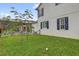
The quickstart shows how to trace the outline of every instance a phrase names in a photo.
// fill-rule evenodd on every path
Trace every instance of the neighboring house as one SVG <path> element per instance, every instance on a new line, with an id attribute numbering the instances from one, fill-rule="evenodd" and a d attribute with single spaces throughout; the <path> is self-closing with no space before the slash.
<path id="1" fill-rule="evenodd" d="M 45 35 L 58 36 L 62 37 L 75 38 L 79 39 L 79 4 L 77 3 L 41 3 L 36 9 L 38 12 L 38 27 L 37 31 L 39 29 L 40 30 L 40 34 Z"/>
<path id="2" fill-rule="evenodd" d="M 31 34 L 32 30 L 32 24 L 35 22 L 31 20 L 28 21 L 24 20 L 22 22 L 22 26 L 20 26 L 20 31 L 23 32 L 30 32 Z"/>
<path id="3" fill-rule="evenodd" d="M 11 28 L 12 31 L 19 32 L 27 32 L 25 33 L 29 32 L 32 32 L 32 27 L 33 21 L 29 20 L 28 22 L 24 20 L 20 21 L 16 21 L 8 20 L 10 21 L 2 20 L 1 18 L 0 23 L 0 31 L 1 33 L 7 30 L 10 31 Z"/>

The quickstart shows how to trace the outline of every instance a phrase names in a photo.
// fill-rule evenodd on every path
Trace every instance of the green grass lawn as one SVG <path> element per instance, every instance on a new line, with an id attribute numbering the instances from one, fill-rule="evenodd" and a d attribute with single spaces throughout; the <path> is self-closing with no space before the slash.
<path id="1" fill-rule="evenodd" d="M 25 35 L 17 35 L 15 36 L 1 37 L 0 40 L 0 55 L 3 56 L 42 56 L 46 55 L 51 56 L 58 56 L 56 55 L 61 56 L 65 56 L 78 55 L 79 57 L 79 40 L 70 39 L 66 38 L 56 37 L 51 36 L 37 35 L 29 35 L 27 40 L 27 36 Z M 48 48 L 48 51 L 44 50 L 47 48 Z"/>

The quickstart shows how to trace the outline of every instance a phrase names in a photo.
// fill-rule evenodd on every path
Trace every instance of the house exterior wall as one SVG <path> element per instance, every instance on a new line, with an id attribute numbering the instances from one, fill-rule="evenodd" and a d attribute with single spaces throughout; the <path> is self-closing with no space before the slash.
<path id="1" fill-rule="evenodd" d="M 38 30 L 39 28 L 41 34 L 44 35 L 58 36 L 66 37 L 71 38 L 75 38 L 79 39 L 79 26 L 78 28 L 79 22 L 79 4 L 77 3 L 62 3 L 56 6 L 55 5 L 54 3 L 43 3 L 45 4 L 41 4 L 41 5 L 38 9 L 44 8 L 44 16 L 39 17 L 38 20 Z M 61 18 L 62 17 L 68 17 L 69 19 L 69 30 L 57 30 L 57 18 Z M 43 21 L 49 21 L 49 29 L 45 28 L 44 28 L 40 29 L 40 27 L 40 22 L 42 22 Z"/>
<path id="2" fill-rule="evenodd" d="M 39 28 L 38 30 L 38 23 L 34 23 L 33 25 L 32 23 L 33 30 L 34 32 L 38 32 Z"/>

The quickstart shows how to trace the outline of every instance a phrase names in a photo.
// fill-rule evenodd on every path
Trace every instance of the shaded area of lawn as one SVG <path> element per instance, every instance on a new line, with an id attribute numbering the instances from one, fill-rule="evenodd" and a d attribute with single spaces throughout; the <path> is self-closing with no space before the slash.
<path id="1" fill-rule="evenodd" d="M 29 56 L 27 55 L 31 56 L 29 55 L 38 56 L 36 55 L 41 56 L 46 55 L 53 56 L 60 55 L 58 56 L 64 55 L 62 56 L 67 55 L 67 56 L 70 55 L 68 56 L 75 55 L 79 55 L 79 40 L 70 39 L 66 38 L 56 37 L 51 36 L 37 35 L 29 35 L 28 37 L 28 41 L 27 39 L 27 35 L 15 35 L 17 36 L 13 36 L 9 37 L 11 36 L 5 37 L 0 38 L 0 55 L 7 55 L 11 56 L 9 55 L 16 56 Z M 45 51 L 45 48 L 48 48 L 48 51 Z"/>

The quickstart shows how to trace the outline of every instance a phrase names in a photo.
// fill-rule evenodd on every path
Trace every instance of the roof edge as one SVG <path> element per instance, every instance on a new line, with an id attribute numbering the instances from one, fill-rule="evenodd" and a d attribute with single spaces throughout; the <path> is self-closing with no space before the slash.
<path id="1" fill-rule="evenodd" d="M 42 3 L 38 4 L 40 5 L 34 10 L 38 10 L 39 6 L 40 7 Z"/>

